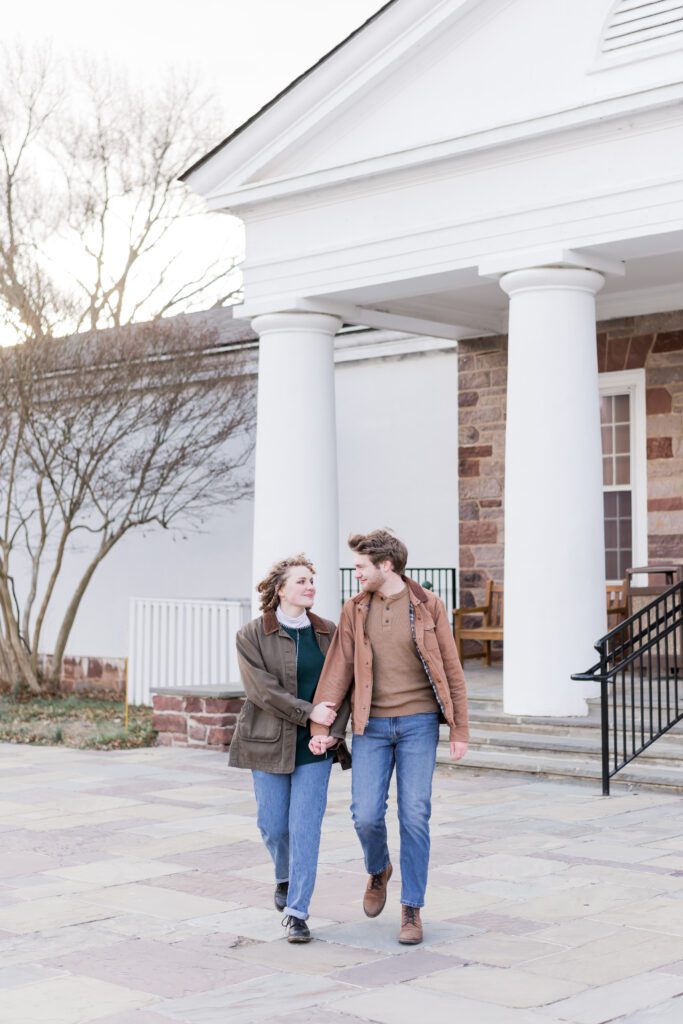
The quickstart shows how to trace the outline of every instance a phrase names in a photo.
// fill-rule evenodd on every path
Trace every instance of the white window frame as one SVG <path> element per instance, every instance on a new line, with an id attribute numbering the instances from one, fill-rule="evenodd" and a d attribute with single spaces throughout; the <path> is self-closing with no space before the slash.
<path id="1" fill-rule="evenodd" d="M 599 373 L 599 397 L 629 393 L 631 399 L 630 438 L 631 464 L 632 521 L 632 559 L 635 566 L 646 565 L 648 556 L 647 470 L 646 376 L 645 369 Z"/>

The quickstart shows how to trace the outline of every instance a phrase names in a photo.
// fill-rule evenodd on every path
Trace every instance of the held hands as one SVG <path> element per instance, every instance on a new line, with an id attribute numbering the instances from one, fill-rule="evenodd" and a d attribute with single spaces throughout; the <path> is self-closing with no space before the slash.
<path id="1" fill-rule="evenodd" d="M 310 720 L 318 724 L 329 727 L 333 724 L 337 714 L 334 708 L 334 703 L 330 701 L 322 701 L 314 706 L 310 716 Z"/>
<path id="2" fill-rule="evenodd" d="M 331 736 L 315 736 L 317 737 L 312 737 L 309 743 L 309 750 L 315 755 L 320 755 L 325 754 L 326 750 L 336 745 L 338 738 Z"/>
<path id="3" fill-rule="evenodd" d="M 463 758 L 467 754 L 468 746 L 467 742 L 461 741 L 450 741 L 450 756 L 453 761 L 457 761 Z"/>

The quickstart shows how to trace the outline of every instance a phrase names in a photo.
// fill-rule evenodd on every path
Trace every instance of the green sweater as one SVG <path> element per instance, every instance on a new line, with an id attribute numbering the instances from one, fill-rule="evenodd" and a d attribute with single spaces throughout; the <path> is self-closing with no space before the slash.
<path id="1" fill-rule="evenodd" d="M 283 626 L 285 630 L 292 638 L 297 646 L 297 697 L 312 703 L 324 662 L 324 657 L 318 645 L 312 625 L 300 630 Z M 311 738 L 310 723 L 297 727 L 296 766 L 321 761 L 327 759 L 327 754 L 319 755 L 312 754 L 308 747 Z"/>

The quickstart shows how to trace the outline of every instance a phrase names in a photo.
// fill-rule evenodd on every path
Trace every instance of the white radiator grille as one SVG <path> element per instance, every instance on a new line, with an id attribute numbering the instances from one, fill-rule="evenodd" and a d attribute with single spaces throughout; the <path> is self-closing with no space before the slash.
<path id="1" fill-rule="evenodd" d="M 236 633 L 251 616 L 250 602 L 246 600 L 203 600 L 139 599 L 130 600 L 128 678 L 128 699 L 130 704 L 151 704 L 150 688 L 167 687 L 187 690 L 204 688 L 241 689 L 235 644 Z"/>
<path id="2" fill-rule="evenodd" d="M 679 0 L 621 0 L 612 12 L 603 37 L 602 49 L 603 53 L 609 53 L 683 33 L 683 2 Z"/>

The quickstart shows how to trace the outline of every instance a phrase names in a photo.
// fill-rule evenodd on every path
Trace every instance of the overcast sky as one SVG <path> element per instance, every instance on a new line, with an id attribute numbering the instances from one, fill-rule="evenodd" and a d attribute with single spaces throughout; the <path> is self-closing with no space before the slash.
<path id="1" fill-rule="evenodd" d="M 382 6 L 383 0 L 182 0 L 120 0 L 114 5 L 100 5 L 92 0 L 25 0 L 4 6 L 2 37 L 21 36 L 28 42 L 51 37 L 58 47 L 76 47 L 96 56 L 103 53 L 126 65 L 134 75 L 170 64 L 188 65 L 199 70 L 206 84 L 220 96 L 226 109 L 226 134 L 243 121 L 292 80 Z"/>

